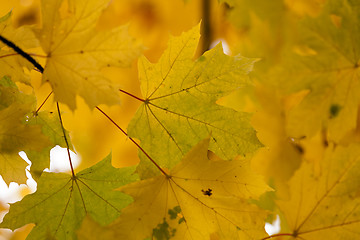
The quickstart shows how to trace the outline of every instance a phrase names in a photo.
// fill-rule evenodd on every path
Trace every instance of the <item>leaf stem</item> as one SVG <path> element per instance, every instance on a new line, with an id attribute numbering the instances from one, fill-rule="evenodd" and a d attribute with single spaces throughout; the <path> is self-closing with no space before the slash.
<path id="1" fill-rule="evenodd" d="M 58 101 L 56 104 L 57 104 L 57 109 L 60 122 L 64 137 L 65 142 L 67 147 L 67 151 L 70 165 L 72 174 L 72 177 L 75 178 L 75 174 L 74 169 L 72 163 L 71 157 L 70 155 L 69 144 L 67 139 L 65 130 L 63 124 L 61 115 Z"/>
<path id="2" fill-rule="evenodd" d="M 22 49 L 17 46 L 12 42 L 0 35 L 0 41 L 2 42 L 19 54 L 31 63 L 42 73 L 44 72 L 44 68 L 32 57 L 27 53 L 22 50 Z"/>
<path id="3" fill-rule="evenodd" d="M 52 94 L 53 93 L 52 90 L 49 94 L 38 108 L 35 112 L 34 114 L 37 115 L 37 114 L 42 107 L 46 102 Z"/>
<path id="4" fill-rule="evenodd" d="M 128 95 L 131 96 L 131 97 L 136 99 L 142 102 L 146 102 L 147 101 L 134 95 L 128 92 L 121 89 L 119 89 L 119 91 Z"/>
<path id="5" fill-rule="evenodd" d="M 138 147 L 138 149 L 142 151 L 146 156 L 156 167 L 157 168 L 161 171 L 161 173 L 167 177 L 171 177 L 159 166 L 139 144 L 124 131 L 118 124 L 114 122 L 111 117 L 110 117 L 103 111 L 98 107 L 95 108 L 99 111 L 107 118 L 126 136 Z"/>

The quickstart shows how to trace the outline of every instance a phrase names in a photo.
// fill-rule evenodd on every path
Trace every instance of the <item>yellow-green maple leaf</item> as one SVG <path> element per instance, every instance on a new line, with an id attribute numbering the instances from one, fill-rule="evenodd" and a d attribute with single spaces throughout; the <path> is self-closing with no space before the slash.
<path id="1" fill-rule="evenodd" d="M 23 67 L 28 67 L 29 69 L 33 66 L 21 56 L 17 54 L 14 50 L 10 48 L 0 41 L 0 77 L 6 75 L 11 77 L 15 81 L 19 81 L 30 85 L 30 79 L 29 75 L 25 74 Z M 33 33 L 29 28 L 23 26 L 15 29 L 12 25 L 11 18 L 11 11 L 8 14 L 0 18 L 0 35 L 6 38 L 11 41 L 16 43 L 16 45 L 24 49 L 32 48 L 38 46 L 38 42 Z"/>
<path id="2" fill-rule="evenodd" d="M 41 137 L 41 132 L 40 128 L 36 126 L 30 127 L 21 122 L 27 112 L 26 108 L 24 112 L 24 105 L 13 104 L 9 107 L 0 111 L 0 173 L 6 183 L 10 183 L 11 181 L 15 181 L 19 183 L 26 183 L 25 167 L 28 165 L 18 154 L 18 152 L 25 149 L 39 149 L 44 146 Z"/>
<path id="3" fill-rule="evenodd" d="M 16 153 L 8 153 L 0 152 L 0 174 L 4 181 L 8 184 L 10 184 L 10 182 L 15 182 L 20 184 L 22 183 L 26 183 L 27 177 L 26 178 L 25 168 L 26 168 L 28 164 Z"/>
<path id="4" fill-rule="evenodd" d="M 80 227 L 82 221 L 87 214 L 93 217 L 99 224 L 104 225 L 108 224 L 120 215 L 121 209 L 127 205 L 132 201 L 130 196 L 112 190 L 137 179 L 137 176 L 133 174 L 134 169 L 133 167 L 118 169 L 111 166 L 111 155 L 108 155 L 104 160 L 91 167 L 80 172 L 73 177 L 70 175 L 62 173 L 43 173 L 38 183 L 38 188 L 36 192 L 30 195 L 25 196 L 22 201 L 11 205 L 9 213 L 5 216 L 4 220 L 0 225 L 0 227 L 5 228 L 16 229 L 28 223 L 35 223 L 36 225 L 31 232 L 27 239 L 49 239 L 49 235 L 55 239 L 76 239 L 75 233 L 76 229 Z"/>
<path id="5" fill-rule="evenodd" d="M 285 4 L 283 0 L 274 0 L 270 1 L 266 0 L 257 0 L 253 1 L 249 0 L 238 0 L 232 1 L 226 0 L 226 2 L 233 2 L 234 5 L 230 8 L 229 20 L 243 32 L 240 37 L 237 35 L 235 40 L 228 39 L 233 53 L 239 52 L 246 56 L 258 57 L 262 59 L 256 64 L 254 72 L 252 74 L 260 77 L 261 78 L 267 77 L 267 71 L 273 68 L 275 64 L 281 63 L 283 53 L 291 50 L 294 38 L 297 36 L 296 27 L 298 20 Z"/>
<path id="6" fill-rule="evenodd" d="M 290 135 L 297 137 L 315 135 L 321 128 L 329 128 L 329 136 L 331 140 L 340 141 L 348 131 L 353 130 L 356 126 L 358 110 L 360 86 L 359 82 L 360 38 L 360 7 L 355 2 L 346 0 L 330 0 L 321 14 L 315 19 L 306 19 L 303 23 L 301 29 L 302 40 L 296 47 L 296 53 L 289 56 L 286 64 L 281 72 L 279 88 L 291 92 L 308 90 L 308 93 L 300 104 L 288 113 L 289 122 L 287 128 Z"/>
<path id="7" fill-rule="evenodd" d="M 30 108 L 35 107 L 35 104 L 36 100 L 34 96 L 28 95 L 21 92 L 19 90 L 17 86 L 9 76 L 5 76 L 0 79 L 0 110 L 2 110 L 12 105 L 13 104 L 24 105 L 22 109 L 27 109 L 31 112 Z"/>
<path id="8" fill-rule="evenodd" d="M 76 94 L 80 95 L 91 108 L 102 103 L 109 105 L 119 103 L 118 90 L 103 75 L 100 70 L 104 67 L 111 66 L 127 66 L 140 54 L 142 47 L 131 37 L 127 34 L 127 27 L 119 27 L 111 30 L 103 31 L 97 31 L 95 29 L 98 18 L 109 2 L 108 0 L 96 0 L 92 1 L 84 0 L 69 1 L 69 5 L 66 18 L 61 18 L 59 10 L 63 3 L 63 0 L 48 1 L 42 0 L 42 12 L 43 22 L 42 29 L 36 32 L 41 45 L 47 56 L 47 59 L 43 76 L 43 82 L 48 81 L 51 85 L 55 95 L 55 100 L 65 103 L 72 109 L 76 109 Z"/>
<path id="9" fill-rule="evenodd" d="M 173 168 L 167 176 L 163 175 L 124 186 L 120 190 L 134 197 L 134 203 L 125 208 L 122 215 L 112 227 L 116 234 L 117 238 L 128 239 L 143 239 L 152 235 L 156 239 L 182 239 L 210 239 L 210 236 L 217 236 L 223 239 L 255 239 L 265 236 L 264 227 L 266 212 L 249 203 L 249 199 L 258 198 L 261 194 L 270 189 L 259 176 L 252 172 L 247 159 L 239 159 L 230 161 L 224 160 L 209 160 L 207 155 L 210 139 L 205 139 L 196 145 L 184 158 L 180 163 Z"/>
<path id="10" fill-rule="evenodd" d="M 207 52 L 195 61 L 192 60 L 199 37 L 199 26 L 177 37 L 172 37 L 166 50 L 157 64 L 152 64 L 143 56 L 139 62 L 139 75 L 144 102 L 140 107 L 128 127 L 129 135 L 141 139 L 141 145 L 161 167 L 171 168 L 177 164 L 180 160 L 194 145 L 207 136 L 211 135 L 210 149 L 223 159 L 230 159 L 239 154 L 251 153 L 261 146 L 256 137 L 255 132 L 249 123 L 250 114 L 239 112 L 217 105 L 216 101 L 221 97 L 250 83 L 247 74 L 252 68 L 255 60 L 239 56 L 231 57 L 224 54 L 220 43 L 213 49 Z M 139 166 L 139 172 L 143 177 L 147 177 L 157 171 L 141 152 L 140 154 L 141 162 Z"/>
<path id="11" fill-rule="evenodd" d="M 226 2 L 230 7 L 230 12 L 228 15 L 230 21 L 237 27 L 247 29 L 252 28 L 251 15 L 255 14 L 268 22 L 273 25 L 279 24 L 281 22 L 283 13 L 286 8 L 285 8 L 283 0 L 274 0 L 270 1 L 264 0 L 220 0 L 220 2 Z M 271 11 L 268 10 L 271 9 Z"/>
<path id="12" fill-rule="evenodd" d="M 20 183 L 26 183 L 25 167 L 28 165 L 24 160 L 19 157 L 18 153 L 21 151 L 28 150 L 39 151 L 50 143 L 48 138 L 42 134 L 40 126 L 32 126 L 27 123 L 26 115 L 34 109 L 35 99 L 20 92 L 15 84 L 7 77 L 3 77 L 0 81 L 0 161 L 0 173 L 7 184 L 13 181 Z"/>
<path id="13" fill-rule="evenodd" d="M 29 159 L 32 163 L 31 165 L 30 172 L 35 180 L 41 175 L 43 170 L 50 167 L 50 150 L 57 145 L 65 148 L 67 147 L 64 140 L 63 132 L 58 115 L 53 112 L 43 111 L 35 114 L 31 114 L 27 123 L 28 125 L 35 126 L 40 126 L 43 135 L 48 137 L 51 143 L 39 151 L 29 150 L 25 151 Z M 66 136 L 69 143 L 70 137 L 67 132 Z M 71 145 L 70 147 L 71 151 L 72 149 Z"/>
<path id="14" fill-rule="evenodd" d="M 357 239 L 360 233 L 360 215 L 359 211 L 360 201 L 360 173 L 360 163 L 359 159 L 360 149 L 360 144 L 353 144 L 347 147 L 329 147 L 324 158 L 321 163 L 321 173 L 317 174 L 314 170 L 313 165 L 305 162 L 290 181 L 290 199 L 276 202 L 284 215 L 284 221 L 288 224 L 289 232 L 283 232 L 293 236 L 288 239 L 300 239 L 304 240 L 317 239 Z"/>

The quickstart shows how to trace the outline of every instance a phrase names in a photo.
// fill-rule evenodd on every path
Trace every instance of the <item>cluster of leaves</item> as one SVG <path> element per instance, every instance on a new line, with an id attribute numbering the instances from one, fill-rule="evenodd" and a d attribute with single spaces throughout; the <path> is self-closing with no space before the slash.
<path id="1" fill-rule="evenodd" d="M 14 28 L 11 22 L 11 12 L 0 19 L 0 173 L 5 182 L 26 183 L 26 163 L 17 153 L 24 150 L 31 162 L 30 172 L 38 184 L 36 192 L 11 205 L 0 226 L 14 230 L 30 223 L 35 224 L 27 239 L 275 239 L 354 239 L 359 234 L 360 214 L 359 174 L 360 162 L 359 124 L 360 6 L 356 0 L 336 0 L 320 1 L 317 8 L 304 1 L 300 7 L 283 0 L 225 0 L 215 6 L 227 9 L 230 31 L 243 33 L 227 36 L 233 52 L 241 54 L 224 55 L 221 43 L 194 59 L 200 36 L 200 24 L 176 37 L 170 37 L 167 47 L 155 64 L 142 55 L 144 47 L 128 33 L 129 26 L 98 30 L 98 21 L 109 4 L 109 0 L 61 0 L 45 1 L 41 2 L 42 26 Z M 81 97 L 90 109 L 101 114 L 138 149 L 140 161 L 136 166 L 115 168 L 110 154 L 101 161 L 78 172 L 73 167 L 69 151 L 77 148 L 63 123 L 61 107 L 74 111 L 78 109 L 77 96 Z M 129 67 L 135 59 L 138 63 L 138 77 L 140 84 L 141 96 L 122 88 L 122 82 L 115 83 L 106 77 L 106 68 Z M 106 106 L 119 106 L 121 94 L 140 102 L 140 106 L 125 130 L 103 110 Z M 49 152 L 56 144 L 66 148 L 71 172 L 66 173 L 43 172 L 50 165 Z M 42 83 L 52 87 L 44 101 L 40 103 L 34 85 L 34 75 L 41 75 Z M 271 222 L 277 214 L 281 219 L 281 232 L 270 236 L 264 230 L 265 221 Z M 44 110 L 43 106 L 51 96 L 56 104 L 52 110 Z M 248 58 L 242 55 L 262 58 Z"/>

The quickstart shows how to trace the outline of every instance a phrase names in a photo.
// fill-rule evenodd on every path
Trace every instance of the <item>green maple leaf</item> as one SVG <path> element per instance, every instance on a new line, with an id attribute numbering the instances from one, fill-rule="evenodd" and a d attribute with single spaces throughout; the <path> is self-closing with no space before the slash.
<path id="1" fill-rule="evenodd" d="M 110 154 L 102 161 L 91 167 L 80 172 L 74 177 L 70 175 L 61 173 L 44 173 L 39 180 L 37 191 L 33 194 L 25 196 L 22 201 L 11 205 L 9 213 L 5 217 L 0 227 L 5 228 L 16 229 L 28 223 L 35 223 L 35 226 L 29 235 L 27 239 L 49 239 L 46 237 L 51 236 L 57 239 L 76 239 L 74 231 L 79 228 L 84 217 L 88 214 L 96 220 L 99 224 L 104 225 L 108 224 L 120 215 L 120 210 L 132 201 L 130 196 L 112 190 L 123 185 L 136 180 L 137 176 L 133 175 L 134 167 L 118 169 L 112 167 Z"/>
<path id="2" fill-rule="evenodd" d="M 290 55 L 285 66 L 281 72 L 279 87 L 288 92 L 296 92 L 307 89 L 307 94 L 300 104 L 290 111 L 288 115 L 288 129 L 289 135 L 297 137 L 304 136 L 313 136 L 322 128 L 328 128 L 330 140 L 340 141 L 346 133 L 356 128 L 357 122 L 360 86 L 359 81 L 359 71 L 360 49 L 358 42 L 360 41 L 360 8 L 355 2 L 346 0 L 337 1 L 331 0 L 324 8 L 322 13 L 316 18 L 312 19 L 308 18 L 301 24 L 301 40 L 297 46 L 297 54 Z"/>
<path id="3" fill-rule="evenodd" d="M 252 172 L 247 159 L 225 160 L 208 160 L 208 150 L 210 139 L 205 139 L 192 148 L 179 164 L 174 167 L 167 176 L 163 175 L 144 180 L 124 186 L 120 190 L 134 197 L 134 203 L 125 208 L 119 219 L 113 224 L 105 229 L 106 234 L 110 236 L 111 229 L 117 238 L 126 239 L 143 239 L 152 235 L 156 239 L 167 239 L 171 238 L 178 239 L 209 239 L 216 236 L 222 239 L 255 239 L 266 236 L 264 229 L 264 220 L 266 216 L 266 212 L 249 203 L 249 199 L 257 199 L 262 193 L 271 190 L 263 181 L 261 177 Z"/>
<path id="4" fill-rule="evenodd" d="M 288 224 L 289 232 L 283 229 L 282 233 L 287 233 L 294 237 L 290 239 L 355 239 L 359 236 L 360 230 L 360 216 L 359 212 L 360 200 L 360 186 L 359 177 L 360 162 L 359 160 L 360 148 L 359 144 L 353 144 L 347 147 L 335 147 L 331 146 L 327 149 L 325 157 L 321 162 L 321 170 L 320 174 L 315 172 L 312 164 L 304 162 L 301 167 L 295 174 L 289 183 L 290 187 L 290 195 L 289 199 L 276 201 L 284 216 L 282 224 Z"/>
<path id="5" fill-rule="evenodd" d="M 60 16 L 59 9 L 62 5 L 63 0 L 57 0 L 51 2 L 44 0 L 42 3 L 42 9 L 43 25 L 41 30 L 36 32 L 42 47 L 47 55 L 47 59 L 43 76 L 43 82 L 49 82 L 53 89 L 55 101 L 66 103 L 73 111 L 76 107 L 76 94 L 82 96 L 87 104 L 92 107 L 102 103 L 111 105 L 119 103 L 118 92 L 117 88 L 111 84 L 109 80 L 104 77 L 100 70 L 104 67 L 114 66 L 118 66 L 122 67 L 127 66 L 140 54 L 142 47 L 132 38 L 127 33 L 127 27 L 121 27 L 106 31 L 96 31 L 95 29 L 98 18 L 109 2 L 108 0 L 99 0 L 91 1 L 83 0 L 69 1 L 68 17 L 63 19 Z"/>
<path id="6" fill-rule="evenodd" d="M 144 102 L 140 107 L 128 127 L 129 135 L 141 140 L 141 145 L 150 156 L 155 159 L 161 167 L 170 168 L 176 165 L 184 155 L 200 140 L 211 135 L 210 149 L 223 159 L 230 159 L 239 154 L 251 153 L 261 146 L 256 137 L 255 132 L 249 122 L 250 114 L 242 113 L 217 105 L 216 101 L 221 97 L 250 83 L 247 74 L 251 70 L 255 60 L 239 56 L 231 57 L 224 54 L 220 44 L 206 53 L 194 62 L 192 58 L 196 48 L 199 37 L 199 26 L 178 37 L 172 37 L 168 47 L 157 64 L 152 64 L 144 57 L 140 58 L 139 64 L 139 75 Z M 151 176 L 152 172 L 156 171 L 143 154 L 140 153 L 141 163 L 138 170 L 144 177 Z"/>

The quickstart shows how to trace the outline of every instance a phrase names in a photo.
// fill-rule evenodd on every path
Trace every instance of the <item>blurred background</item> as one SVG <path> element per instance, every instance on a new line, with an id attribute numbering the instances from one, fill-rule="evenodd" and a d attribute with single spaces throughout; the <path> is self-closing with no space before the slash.
<path id="1" fill-rule="evenodd" d="M 219 101 L 219 103 L 238 110 L 258 113 L 254 117 L 253 125 L 257 131 L 265 133 L 259 137 L 264 144 L 272 145 L 273 152 L 261 152 L 254 157 L 254 166 L 264 164 L 263 159 L 279 159 L 287 157 L 300 160 L 301 153 L 297 147 L 298 143 L 296 139 L 288 139 L 283 127 L 281 111 L 288 108 L 292 101 L 283 101 L 276 91 L 271 89 L 263 77 L 270 67 L 281 63 L 284 52 L 294 48 L 297 36 L 294 26 L 304 16 L 316 16 L 326 0 L 170 0 L 112 0 L 100 19 L 97 26 L 99 30 L 111 28 L 129 23 L 130 34 L 141 41 L 145 47 L 144 55 L 152 62 L 156 62 L 166 47 L 170 35 L 179 35 L 200 23 L 202 35 L 195 58 L 221 41 L 225 53 L 231 55 L 241 54 L 247 57 L 253 57 L 262 59 L 256 66 L 252 77 L 256 83 L 253 89 L 242 89 Z M 78 108 L 73 112 L 65 106 L 61 106 L 64 125 L 69 132 L 74 149 L 72 157 L 76 171 L 89 167 L 99 161 L 112 152 L 114 167 L 120 167 L 134 165 L 138 162 L 137 148 L 99 112 L 90 110 L 80 97 L 76 100 Z M 0 17 L 12 10 L 12 20 L 14 27 L 25 26 L 41 27 L 40 0 L 1 0 Z M 9 186 L 0 180 L 0 204 L 1 218 L 5 215 L 10 203 L 20 200 L 24 196 L 36 190 L 36 184 L 27 170 L 27 185 L 10 184 Z M 137 63 L 135 60 L 131 67 L 126 69 L 112 68 L 103 69 L 103 74 L 123 89 L 137 96 L 141 96 L 137 74 Z M 118 125 L 125 129 L 139 106 L 140 102 L 124 94 L 119 96 L 122 102 L 121 106 L 100 106 Z M 64 172 L 69 171 L 66 149 L 56 147 L 50 151 L 51 165 L 47 171 Z M 49 84 L 41 84 L 41 76 L 39 72 L 31 71 L 31 80 L 39 107 L 51 91 Z M 24 239 L 31 229 L 32 225 L 28 225 L 15 232 L 0 230 L 0 239 Z M 269 221 L 274 223 L 273 227 L 267 224 L 267 232 L 279 231 L 279 218 L 274 216 Z M 41 109 L 52 111 L 57 110 L 51 96 Z M 275 118 L 274 122 L 262 123 L 264 119 Z M 40 49 L 31 49 L 32 53 L 42 54 Z M 25 92 L 30 90 L 20 84 L 19 88 Z M 275 173 L 274 168 L 262 174 Z M 26 154 L 22 152 L 20 156 L 27 161 Z M 39 63 L 44 64 L 44 59 L 38 58 Z M 296 168 L 296 162 L 288 168 Z M 289 176 L 280 176 L 283 180 Z"/>

